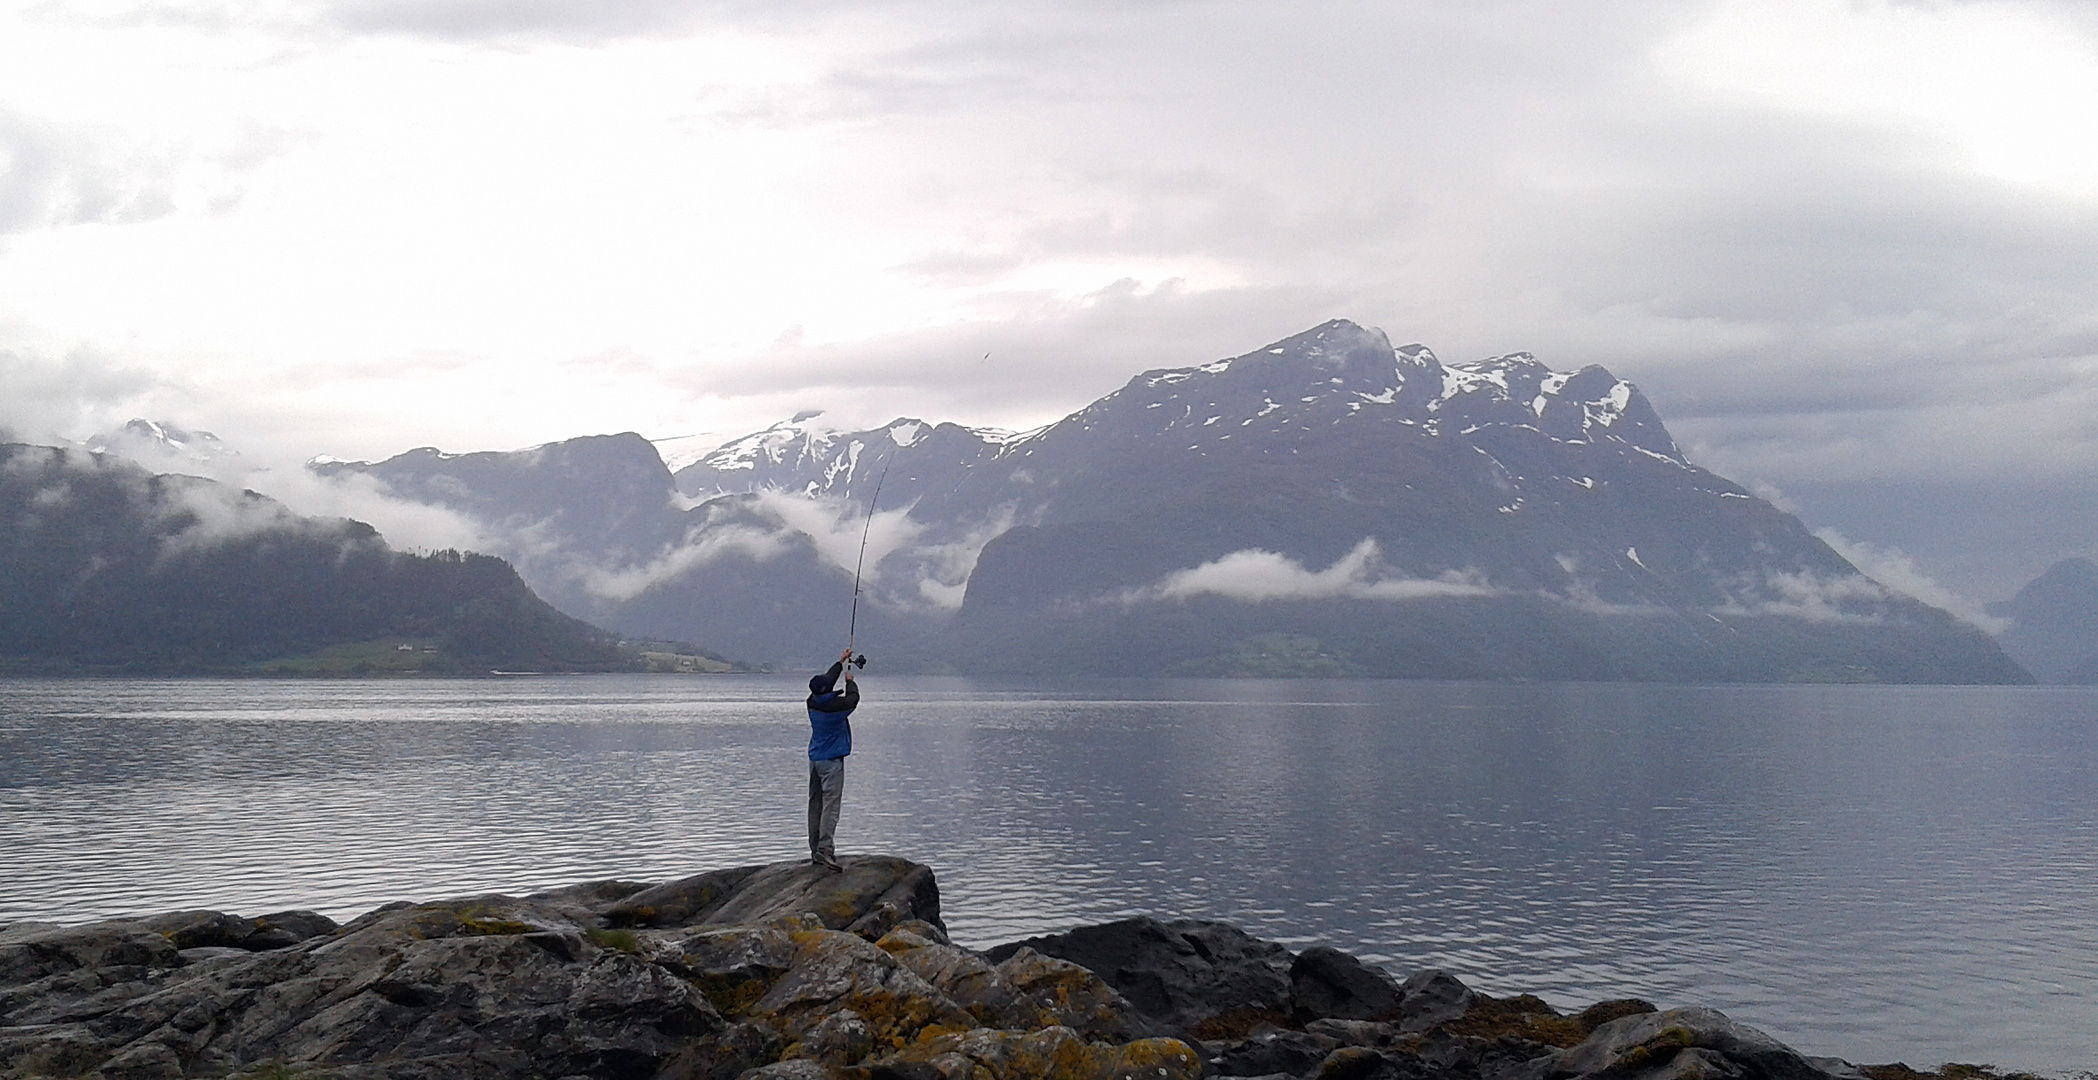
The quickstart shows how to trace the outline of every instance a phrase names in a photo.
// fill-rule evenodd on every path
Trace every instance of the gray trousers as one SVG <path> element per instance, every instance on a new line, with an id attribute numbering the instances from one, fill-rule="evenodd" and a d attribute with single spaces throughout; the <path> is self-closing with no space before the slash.
<path id="1" fill-rule="evenodd" d="M 828 860 L 834 859 L 834 839 L 842 801 L 845 759 L 840 757 L 810 762 L 808 812 L 809 845 L 812 857 Z"/>

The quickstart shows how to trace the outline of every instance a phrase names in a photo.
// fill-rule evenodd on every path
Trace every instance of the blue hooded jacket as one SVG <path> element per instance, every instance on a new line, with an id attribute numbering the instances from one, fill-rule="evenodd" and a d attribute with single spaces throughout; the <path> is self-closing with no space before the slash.
<path id="1" fill-rule="evenodd" d="M 843 661 L 833 664 L 826 673 L 814 676 L 809 680 L 810 693 L 806 703 L 811 727 L 808 756 L 812 762 L 847 757 L 851 751 L 850 714 L 860 701 L 856 681 L 847 680 L 843 692 L 833 690 L 843 672 Z"/>

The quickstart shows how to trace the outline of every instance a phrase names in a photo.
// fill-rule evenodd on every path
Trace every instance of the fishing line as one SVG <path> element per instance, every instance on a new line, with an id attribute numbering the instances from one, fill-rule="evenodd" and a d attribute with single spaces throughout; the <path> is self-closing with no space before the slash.
<path id="1" fill-rule="evenodd" d="M 861 574 L 872 521 L 882 487 L 895 455 L 892 451 L 878 480 L 870 502 L 856 565 L 851 614 L 848 637 L 848 647 L 851 647 L 856 637 L 856 625 L 857 603 L 861 589 Z"/>

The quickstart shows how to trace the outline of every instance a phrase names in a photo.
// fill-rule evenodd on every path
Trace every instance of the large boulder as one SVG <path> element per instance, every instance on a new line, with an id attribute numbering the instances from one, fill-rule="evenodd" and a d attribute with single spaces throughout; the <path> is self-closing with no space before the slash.
<path id="1" fill-rule="evenodd" d="M 815 914 L 824 927 L 877 938 L 901 922 L 916 919 L 942 929 L 937 883 L 930 868 L 900 858 L 879 856 L 845 856 L 842 873 L 798 861 L 706 873 L 629 893 L 600 908 L 612 925 L 641 928 L 670 928 L 706 925 L 753 925 L 796 914 Z"/>
<path id="2" fill-rule="evenodd" d="M 181 966 L 178 946 L 160 933 L 128 921 L 113 921 L 70 927 L 44 923 L 19 923 L 0 929 L 0 987 L 24 986 L 58 974 L 119 968 L 142 975 L 149 970 Z"/>
<path id="3" fill-rule="evenodd" d="M 182 950 L 201 948 L 230 948 L 252 951 L 287 947 L 311 938 L 331 933 L 340 928 L 333 920 L 321 914 L 303 910 L 279 912 L 252 918 L 209 910 L 194 910 L 163 914 L 139 920 L 138 925 L 161 934 Z"/>
<path id="4" fill-rule="evenodd" d="M 54 993 L 15 1006 L 0 1027 L 0 1067 L 31 1075 L 97 1072 L 108 1078 L 226 1074 L 273 1062 L 325 1070 L 342 1077 L 649 1076 L 660 1062 L 691 1044 L 723 1033 L 728 1026 L 699 991 L 682 979 L 621 950 L 597 946 L 562 913 L 500 896 L 468 901 L 390 906 L 355 921 L 336 934 L 269 951 L 184 964 L 167 935 L 138 928 L 88 928 L 115 947 L 69 954 L 91 965 L 67 976 L 98 972 L 120 980 L 89 995 Z M 218 920 L 183 918 L 180 926 L 209 926 Z M 138 974 L 138 954 L 161 964 Z"/>
<path id="5" fill-rule="evenodd" d="M 1404 1032 L 1420 1032 L 1465 1016 L 1477 999 L 1476 995 L 1457 978 L 1439 969 L 1428 969 L 1409 976 L 1398 988 L 1399 1001 L 1396 1016 Z"/>
<path id="6" fill-rule="evenodd" d="M 1400 984 L 1381 969 L 1364 963 L 1350 954 L 1325 946 L 1312 946 L 1296 956 L 1289 970 L 1295 1012 L 1301 1019 L 1387 1020 L 1397 1018 L 1402 994 Z"/>
<path id="7" fill-rule="evenodd" d="M 1003 961 L 1024 948 L 1083 966 L 1097 975 L 1147 1017 L 1173 1031 L 1207 1037 L 1244 1033 L 1262 1022 L 1287 1022 L 1292 1008 L 1291 955 L 1285 947 L 1256 938 L 1226 923 L 1198 920 L 1159 921 L 1148 917 L 1136 917 L 1002 945 L 986 952 L 992 960 Z"/>
<path id="8" fill-rule="evenodd" d="M 1837 1063 L 1810 1060 L 1761 1031 L 1733 1021 L 1714 1009 L 1691 1007 L 1626 1016 L 1601 1024 L 1582 1042 L 1535 1062 L 1526 1072 L 1525 1080 L 1566 1080 L 1578 1077 L 1609 1077 L 1613 1080 L 1671 1080 L 1707 1077 L 1716 1080 L 1833 1080 L 1848 1071 Z"/>

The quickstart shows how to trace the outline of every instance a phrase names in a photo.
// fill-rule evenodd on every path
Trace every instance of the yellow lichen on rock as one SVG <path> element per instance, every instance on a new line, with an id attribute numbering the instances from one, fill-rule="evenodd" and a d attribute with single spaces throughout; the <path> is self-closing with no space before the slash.
<path id="1" fill-rule="evenodd" d="M 1134 1041 L 1115 1049 L 1103 1072 L 1095 1072 L 1095 1080 L 1198 1080 L 1203 1071 L 1203 1064 L 1199 1054 L 1177 1038 L 1149 1038 Z"/>

